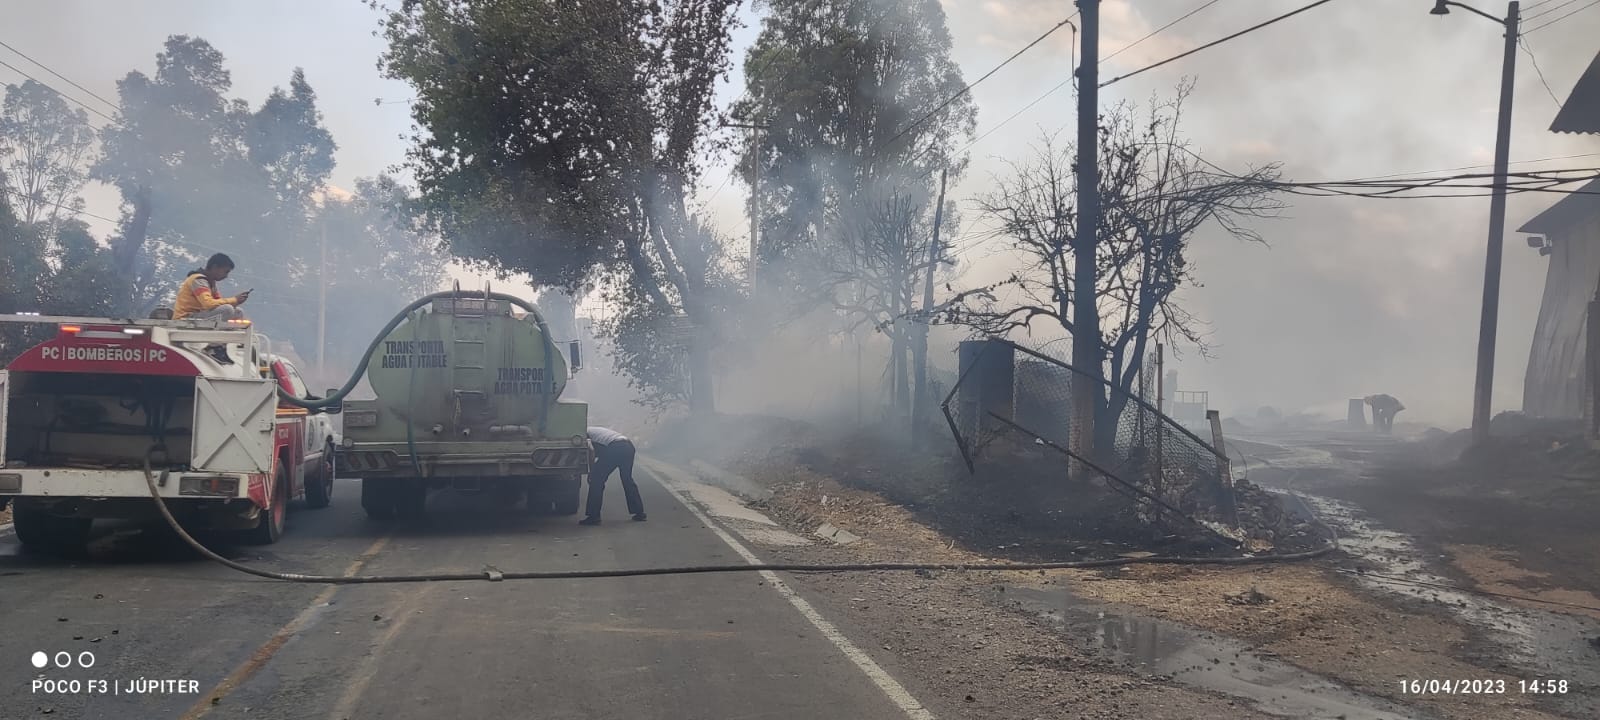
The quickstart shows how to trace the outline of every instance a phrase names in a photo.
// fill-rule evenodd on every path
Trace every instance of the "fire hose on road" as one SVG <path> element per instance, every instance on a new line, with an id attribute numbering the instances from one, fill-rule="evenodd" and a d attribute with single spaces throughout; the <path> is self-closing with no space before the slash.
<path id="1" fill-rule="evenodd" d="M 1321 548 L 1305 552 L 1228 557 L 1159 556 L 1034 563 L 875 563 L 829 564 L 761 563 L 564 571 L 503 571 L 490 567 L 474 572 L 447 572 L 399 575 L 308 575 L 255 568 L 223 557 L 195 539 L 182 527 L 159 493 L 157 477 L 147 452 L 143 467 L 149 492 L 164 520 L 187 545 L 208 559 L 245 574 L 276 581 L 318 584 L 390 584 L 431 582 L 577 579 L 771 571 L 807 573 L 902 571 L 1031 571 L 1099 568 L 1140 564 L 1208 565 L 1238 565 L 1287 562 L 1317 558 L 1338 548 L 1336 539 Z M 457 292 L 443 292 L 428 295 L 404 307 L 375 337 L 346 383 L 326 398 L 312 399 L 297 397 L 279 388 L 278 396 L 284 403 L 311 410 L 324 409 L 339 404 L 356 386 L 385 338 L 414 311 L 437 299 L 463 296 Z M 546 367 L 554 350 L 546 322 L 535 306 L 517 297 L 485 291 L 480 297 L 508 302 L 531 313 L 542 334 Z M 548 416 L 548 395 L 539 417 L 541 433 Z M 415 459 L 415 441 L 408 428 L 407 439 Z"/>
<path id="2" fill-rule="evenodd" d="M 501 571 L 491 567 L 475 572 L 449 572 L 397 575 L 312 575 L 264 570 L 231 560 L 206 547 L 187 532 L 170 511 L 158 490 L 156 475 L 146 458 L 144 473 L 151 496 L 163 518 L 187 545 L 208 559 L 245 574 L 277 581 L 317 584 L 392 584 L 457 581 L 552 580 L 771 571 L 811 573 L 900 571 L 1030 571 L 1097 568 L 1141 564 L 1210 565 L 1240 565 L 1289 562 L 1316 558 L 1337 549 L 1337 542 L 1330 542 L 1322 548 L 1304 552 L 1235 557 L 1152 556 L 1148 557 L 1036 563 L 871 563 L 837 564 L 763 563 L 565 571 Z"/>

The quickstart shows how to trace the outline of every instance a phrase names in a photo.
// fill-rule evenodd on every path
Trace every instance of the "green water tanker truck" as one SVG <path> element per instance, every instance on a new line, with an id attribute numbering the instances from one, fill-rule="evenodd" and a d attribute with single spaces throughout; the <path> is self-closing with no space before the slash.
<path id="1" fill-rule="evenodd" d="M 568 381 L 569 365 L 536 307 L 525 301 L 486 290 L 481 293 L 439 293 L 413 303 L 372 347 L 366 363 L 366 378 L 376 400 L 343 400 L 343 436 L 337 454 L 341 473 L 361 478 L 363 508 L 372 519 L 421 519 L 430 490 L 448 488 L 470 493 L 488 493 L 504 506 L 525 500 L 528 511 L 572 515 L 579 510 L 580 483 L 592 460 L 587 438 L 587 403 L 558 400 Z M 579 367 L 578 347 L 570 346 L 572 369 Z"/>

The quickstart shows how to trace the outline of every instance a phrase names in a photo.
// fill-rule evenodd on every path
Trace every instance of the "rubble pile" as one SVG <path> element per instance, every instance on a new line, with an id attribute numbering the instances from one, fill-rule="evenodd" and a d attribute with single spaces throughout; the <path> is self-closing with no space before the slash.
<path id="1" fill-rule="evenodd" d="M 1436 458 L 1476 472 L 1535 472 L 1575 478 L 1600 478 L 1600 455 L 1587 438 L 1583 423 L 1579 421 L 1530 417 L 1520 412 L 1501 412 L 1492 419 L 1489 442 L 1484 447 L 1473 447 L 1470 429 L 1451 433 L 1427 433 L 1422 440 L 1423 447 Z"/>

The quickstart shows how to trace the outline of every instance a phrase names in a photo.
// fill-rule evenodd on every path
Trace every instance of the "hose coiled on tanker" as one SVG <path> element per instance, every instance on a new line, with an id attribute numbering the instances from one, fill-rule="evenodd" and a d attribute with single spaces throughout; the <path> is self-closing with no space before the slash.
<path id="1" fill-rule="evenodd" d="M 370 361 L 385 338 L 415 311 L 437 299 L 462 297 L 459 292 L 446 291 L 427 295 L 409 304 L 392 318 L 375 336 L 350 377 L 343 386 L 328 397 L 314 400 L 296 396 L 280 388 L 277 393 L 280 400 L 290 405 L 310 410 L 319 410 L 338 405 L 353 390 L 367 370 Z M 486 292 L 481 295 L 487 300 L 503 300 L 524 310 L 533 317 L 541 335 L 546 372 L 553 372 L 552 357 L 555 351 L 548 326 L 542 315 L 534 305 L 517 297 L 501 293 Z M 546 431 L 555 380 L 552 376 L 550 392 L 541 393 L 541 411 L 539 421 L 539 432 L 542 436 Z M 476 298 L 478 294 L 473 292 L 472 297 Z"/>

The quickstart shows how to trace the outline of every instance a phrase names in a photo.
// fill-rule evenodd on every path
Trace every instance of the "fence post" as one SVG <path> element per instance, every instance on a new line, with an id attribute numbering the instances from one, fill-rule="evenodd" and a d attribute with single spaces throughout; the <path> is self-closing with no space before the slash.
<path id="1" fill-rule="evenodd" d="M 1224 511 L 1224 515 L 1230 526 L 1237 527 L 1238 521 L 1233 479 L 1231 473 L 1231 464 L 1226 452 L 1219 411 L 1207 409 L 1206 416 L 1211 428 L 1213 444 L 1218 453 L 1219 481 L 1218 485 L 1220 500 Z"/>

